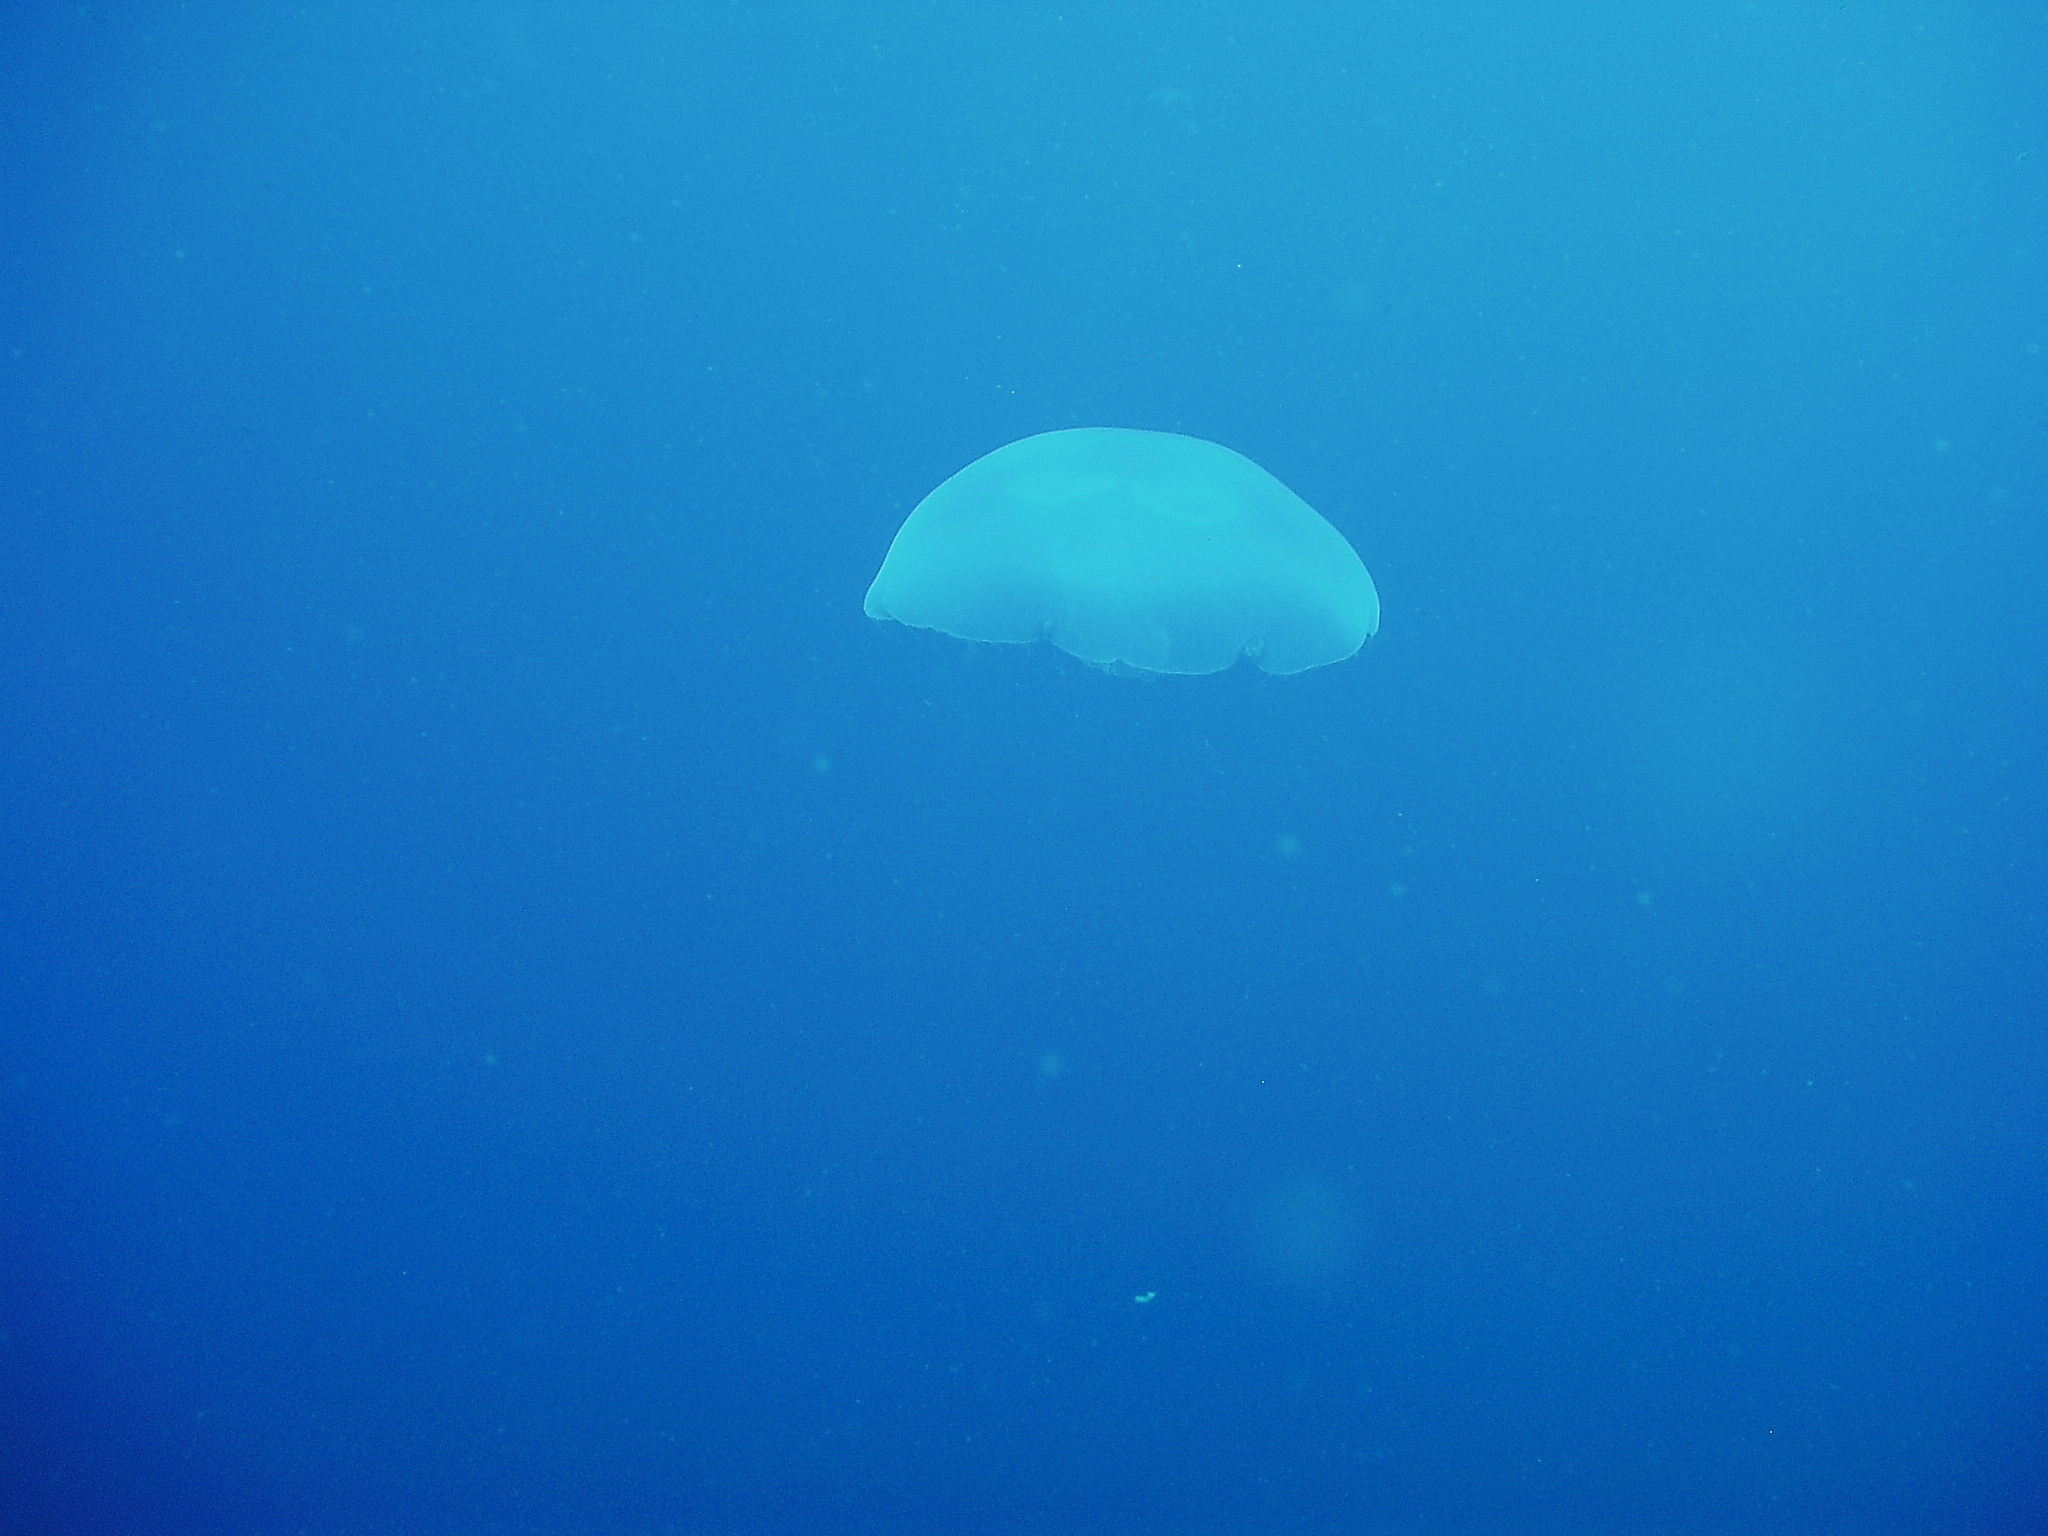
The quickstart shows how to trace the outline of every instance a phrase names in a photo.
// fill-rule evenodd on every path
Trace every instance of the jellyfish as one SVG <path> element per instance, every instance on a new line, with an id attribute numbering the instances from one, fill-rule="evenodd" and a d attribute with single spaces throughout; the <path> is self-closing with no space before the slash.
<path id="1" fill-rule="evenodd" d="M 1177 434 L 1095 426 L 1050 432 L 1009 443 L 960 470 L 917 504 L 898 532 L 864 600 L 867 615 L 972 641 L 1021 644 L 1044 640 L 1093 666 L 1119 673 L 1199 675 L 1223 671 L 1246 659 L 1273 675 L 1299 673 L 1353 656 L 1379 627 L 1379 601 L 1371 576 L 1343 535 L 1260 465 L 1218 444 Z"/>

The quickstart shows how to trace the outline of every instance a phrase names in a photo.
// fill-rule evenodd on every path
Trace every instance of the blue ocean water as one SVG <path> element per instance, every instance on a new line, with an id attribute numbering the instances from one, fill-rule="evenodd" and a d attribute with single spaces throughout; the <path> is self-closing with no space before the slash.
<path id="1" fill-rule="evenodd" d="M 2048 1531 L 2048 1050 L 2043 1038 L 2048 432 L 2048 13 L 2020 2 L 1351 0 L 237 6 L 18 6 L 0 26 L 0 506 L 0 1529 L 23 1536 L 866 1533 L 2018 1533 Z M 1027 433 L 1098 423 L 1196 434 L 1256 458 L 1346 532 L 1380 584 L 1385 628 L 1360 658 L 1294 678 L 1115 679 L 1042 647 L 977 647 L 865 619 L 860 598 L 905 512 L 962 464 Z"/>

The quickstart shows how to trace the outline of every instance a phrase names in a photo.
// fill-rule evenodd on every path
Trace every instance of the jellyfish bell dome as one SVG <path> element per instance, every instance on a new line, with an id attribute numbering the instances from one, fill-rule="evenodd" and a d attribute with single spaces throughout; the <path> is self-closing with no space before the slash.
<path id="1" fill-rule="evenodd" d="M 1266 470 L 1242 455 L 1204 439 L 1135 429 L 1096 427 L 1047 432 L 1005 445 L 959 471 L 919 502 L 899 530 L 864 602 L 867 615 L 974 641 L 1024 644 L 1042 639 L 1093 665 L 1118 672 L 1195 675 L 1222 671 L 1245 659 L 1272 674 L 1294 674 L 1353 656 L 1379 627 L 1379 602 L 1371 577 L 1345 537 Z"/>

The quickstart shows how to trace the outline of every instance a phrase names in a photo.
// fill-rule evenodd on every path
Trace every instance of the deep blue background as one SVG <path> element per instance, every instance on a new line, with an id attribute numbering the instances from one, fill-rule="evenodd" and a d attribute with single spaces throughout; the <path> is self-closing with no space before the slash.
<path id="1" fill-rule="evenodd" d="M 1252 3 L 197 4 L 18 8 L 1 27 L 0 822 L 0 1523 L 9 1533 L 2042 1532 L 2048 1523 L 2048 1044 L 2044 1044 L 2048 402 L 2048 14 L 1965 0 Z M 1092 422 L 1194 432 L 1256 457 L 1347 531 L 1380 581 L 1386 629 L 1360 659 L 1303 677 L 1115 681 L 1043 649 L 979 649 L 866 621 L 859 598 L 909 505 L 967 460 L 1022 434 Z"/>

